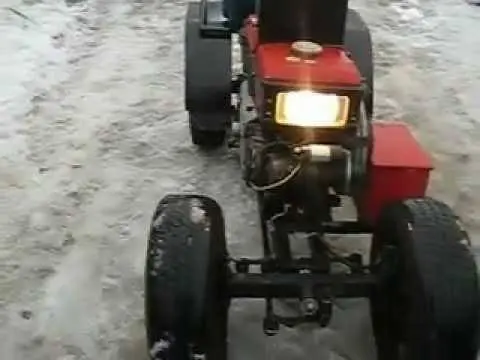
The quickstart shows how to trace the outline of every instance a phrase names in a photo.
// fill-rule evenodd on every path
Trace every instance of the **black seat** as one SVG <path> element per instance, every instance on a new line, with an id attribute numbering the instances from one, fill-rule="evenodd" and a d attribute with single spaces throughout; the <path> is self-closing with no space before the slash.
<path id="1" fill-rule="evenodd" d="M 257 0 L 259 22 L 262 24 L 259 28 L 259 43 L 288 42 L 298 40 L 310 40 L 321 44 L 338 45 L 342 45 L 344 37 L 346 16 L 348 5 L 348 0 Z"/>

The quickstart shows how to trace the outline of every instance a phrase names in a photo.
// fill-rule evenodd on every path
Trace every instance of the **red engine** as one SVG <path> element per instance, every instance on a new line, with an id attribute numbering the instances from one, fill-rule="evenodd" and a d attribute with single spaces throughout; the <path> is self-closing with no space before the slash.
<path id="1" fill-rule="evenodd" d="M 301 59 L 292 54 L 292 43 L 273 43 L 259 44 L 258 37 L 258 28 L 256 16 L 252 15 L 247 20 L 243 33 L 247 40 L 248 47 L 255 58 L 256 74 L 260 81 L 290 85 L 297 85 L 308 84 L 309 87 L 327 87 L 344 88 L 359 87 L 361 84 L 361 76 L 355 64 L 347 55 L 345 51 L 342 47 L 334 46 L 324 46 L 322 51 L 315 56 L 307 59 Z"/>
<path id="2" fill-rule="evenodd" d="M 433 167 L 429 156 L 421 147 L 405 124 L 396 122 L 374 122 L 373 127 L 373 150 L 369 158 L 368 171 L 368 183 L 363 194 L 355 199 L 359 218 L 368 223 L 374 224 L 383 206 L 389 202 L 407 198 L 424 196 L 427 189 L 430 171 Z M 294 88 L 303 87 L 327 89 L 359 89 L 363 80 L 356 65 L 348 56 L 343 48 L 339 46 L 324 46 L 316 56 L 306 59 L 301 59 L 292 54 L 292 43 L 259 43 L 257 16 L 250 16 L 246 22 L 243 31 L 251 57 L 250 58 L 259 85 L 273 84 L 281 87 Z M 258 99 L 261 104 L 263 94 Z"/>

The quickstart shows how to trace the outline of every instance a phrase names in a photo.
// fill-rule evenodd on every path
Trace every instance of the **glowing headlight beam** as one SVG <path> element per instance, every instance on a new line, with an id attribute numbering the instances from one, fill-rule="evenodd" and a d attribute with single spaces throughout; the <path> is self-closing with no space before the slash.
<path id="1" fill-rule="evenodd" d="M 285 92 L 277 94 L 275 120 L 278 124 L 283 125 L 306 127 L 336 128 L 345 126 L 348 117 L 349 99 L 347 96 L 340 96 L 333 94 L 319 93 L 308 90 Z"/>

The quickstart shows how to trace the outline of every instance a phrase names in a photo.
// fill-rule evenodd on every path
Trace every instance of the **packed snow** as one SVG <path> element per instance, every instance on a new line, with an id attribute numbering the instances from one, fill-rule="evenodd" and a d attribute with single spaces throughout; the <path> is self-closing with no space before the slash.
<path id="1" fill-rule="evenodd" d="M 0 197 L 0 356 L 1 360 L 139 360 L 147 358 L 143 319 L 143 269 L 148 225 L 157 200 L 170 192 L 201 192 L 213 196 L 224 208 L 231 253 L 238 255 L 260 255 L 260 246 L 254 197 L 241 183 L 237 159 L 232 153 L 200 154 L 190 143 L 183 103 L 183 24 L 186 0 L 1 0 L 0 9 Z M 460 0 L 415 1 L 353 0 L 351 6 L 358 9 L 372 27 L 376 59 L 376 116 L 380 119 L 401 119 L 409 122 L 417 137 L 433 153 L 436 167 L 429 193 L 451 204 L 463 219 L 475 245 L 480 245 L 480 144 L 480 104 L 477 99 L 480 92 L 480 9 Z M 284 329 L 277 338 L 267 338 L 262 335 L 263 304 L 256 302 L 234 302 L 231 315 L 231 354 L 233 359 L 374 359 L 366 302 L 355 300 L 342 302 L 330 328 L 312 331 L 307 327 L 294 330 Z"/>

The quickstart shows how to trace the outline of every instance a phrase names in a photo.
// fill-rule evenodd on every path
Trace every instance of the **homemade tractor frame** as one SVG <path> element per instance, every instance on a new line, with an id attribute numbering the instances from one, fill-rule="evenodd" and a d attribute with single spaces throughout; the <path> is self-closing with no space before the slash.
<path id="1" fill-rule="evenodd" d="M 199 195 L 170 195 L 161 200 L 152 219 L 147 253 L 145 279 L 146 326 L 151 359 L 185 360 L 205 355 L 209 360 L 226 360 L 228 311 L 231 298 L 264 298 L 266 303 L 265 334 L 274 335 L 282 325 L 292 327 L 305 321 L 327 326 L 332 315 L 334 298 L 365 297 L 370 300 L 372 322 L 379 360 L 475 360 L 478 348 L 480 296 L 477 269 L 470 247 L 470 241 L 458 218 L 446 204 L 425 196 L 432 167 L 430 158 L 402 122 L 373 122 L 373 70 L 372 47 L 369 29 L 358 13 L 348 8 L 347 0 L 260 0 L 239 33 L 243 71 L 232 76 L 232 33 L 222 13 L 221 2 L 189 2 L 186 22 L 185 99 L 193 143 L 203 148 L 216 148 L 228 140 L 229 147 L 238 147 L 243 181 L 257 193 L 264 254 L 262 259 L 232 259 L 227 253 L 223 215 L 219 205 L 210 197 Z M 372 234 L 370 255 L 366 260 L 362 254 L 339 255 L 326 239 L 327 234 Z M 301 308 L 297 317 L 284 317 L 274 313 L 272 302 L 276 298 L 297 298 Z M 341 206 L 343 198 L 351 198 L 357 214 L 355 221 L 340 221 L 332 216 L 332 210 Z M 290 250 L 293 234 L 304 234 L 311 252 L 309 257 L 298 257 Z"/>

